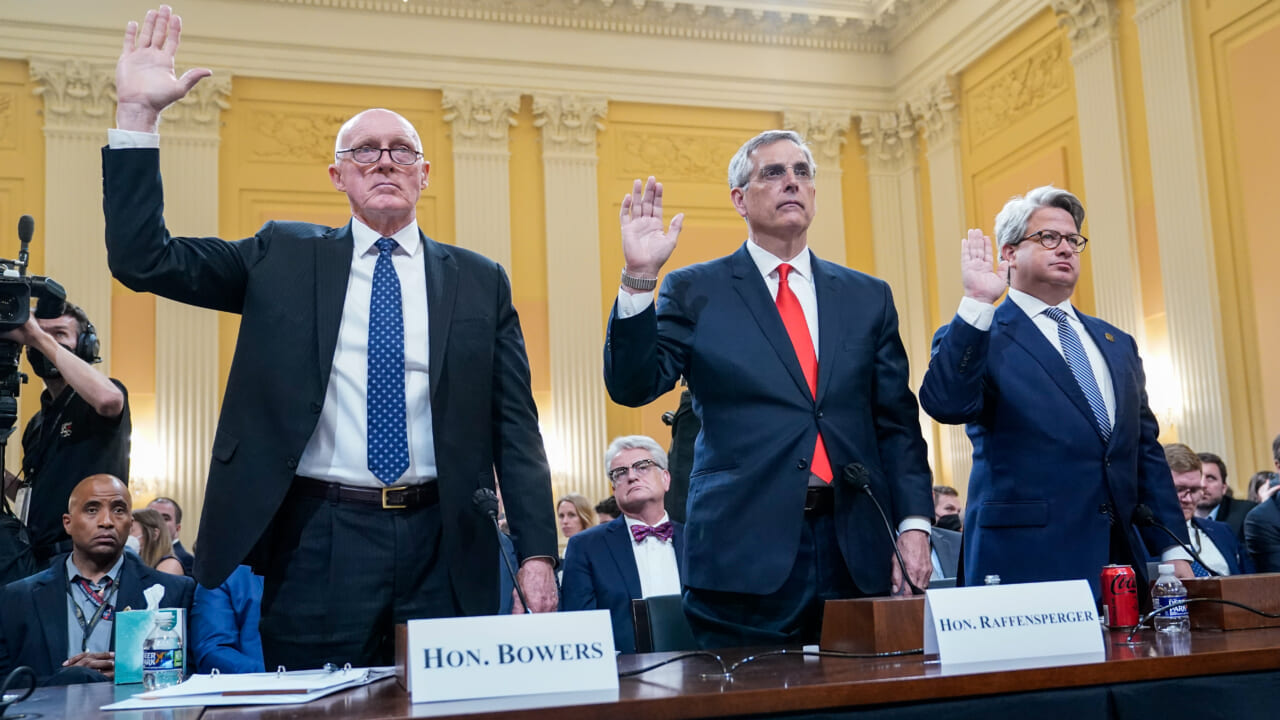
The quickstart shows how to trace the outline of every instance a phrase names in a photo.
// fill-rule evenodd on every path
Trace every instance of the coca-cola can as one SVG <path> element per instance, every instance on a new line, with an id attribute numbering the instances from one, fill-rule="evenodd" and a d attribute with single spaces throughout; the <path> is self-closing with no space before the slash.
<path id="1" fill-rule="evenodd" d="M 1127 565 L 1107 565 L 1102 570 L 1101 583 L 1104 617 L 1104 623 L 1110 628 L 1127 628 L 1137 625 L 1139 618 L 1137 583 L 1136 575 L 1132 567 Z"/>

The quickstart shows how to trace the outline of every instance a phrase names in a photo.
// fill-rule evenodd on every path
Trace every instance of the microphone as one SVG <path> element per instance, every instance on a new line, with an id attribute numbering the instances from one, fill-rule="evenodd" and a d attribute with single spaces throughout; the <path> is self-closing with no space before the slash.
<path id="1" fill-rule="evenodd" d="M 861 463 L 851 463 L 844 468 L 842 476 L 846 484 L 856 491 L 864 492 L 871 500 L 879 513 L 890 539 L 897 561 L 905 582 L 914 594 L 923 594 L 924 591 L 913 583 L 908 575 L 905 563 L 896 542 L 898 535 L 890 524 L 882 507 L 871 491 L 868 471 Z"/>
<path id="2" fill-rule="evenodd" d="M 1211 569 L 1193 548 L 1179 539 L 1177 535 L 1156 519 L 1152 510 L 1144 504 L 1137 504 L 1133 512 L 1133 523 L 1142 527 L 1156 527 L 1164 532 L 1186 551 L 1212 576 L 1221 578 L 1221 573 Z"/>
<path id="3" fill-rule="evenodd" d="M 18 234 L 20 242 L 20 250 L 18 256 L 18 266 L 20 275 L 25 275 L 28 262 L 28 246 L 32 238 L 34 231 L 34 219 L 32 216 L 23 214 L 19 219 L 18 224 Z"/>
<path id="4" fill-rule="evenodd" d="M 491 521 L 496 533 L 501 534 L 497 516 L 499 503 L 496 493 L 490 488 L 479 488 L 473 493 L 472 500 L 475 509 L 480 513 L 488 517 Z M 509 556 L 503 550 L 499 541 L 499 548 L 506 568 L 526 614 L 532 614 L 529 604 L 519 584 L 516 571 Z"/>

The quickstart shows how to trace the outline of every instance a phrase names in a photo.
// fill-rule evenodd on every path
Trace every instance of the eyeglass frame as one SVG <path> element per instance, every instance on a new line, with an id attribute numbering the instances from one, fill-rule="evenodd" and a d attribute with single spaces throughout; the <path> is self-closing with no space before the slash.
<path id="1" fill-rule="evenodd" d="M 361 165 L 372 165 L 380 162 L 385 152 L 394 164 L 402 166 L 411 166 L 424 158 L 423 153 L 408 147 L 383 147 L 361 146 L 353 148 L 342 149 L 335 151 L 335 155 L 341 155 L 345 153 L 350 153 L 351 161 Z M 361 161 L 356 158 L 356 153 L 362 150 L 378 150 L 377 158 L 367 161 Z M 394 152 L 402 152 L 406 151 L 413 153 L 413 159 L 409 162 L 401 162 L 395 158 Z"/>
<path id="2" fill-rule="evenodd" d="M 1179 498 L 1193 496 L 1197 494 L 1203 494 L 1204 491 L 1204 487 L 1191 487 L 1179 488 L 1175 486 L 1175 492 Z"/>
<path id="3" fill-rule="evenodd" d="M 662 466 L 656 461 L 650 458 L 643 458 L 631 464 L 618 467 L 610 470 L 606 473 L 611 485 L 615 486 L 624 479 L 629 478 L 634 471 L 636 476 L 641 477 L 645 475 L 650 469 L 656 467 L 666 471 L 666 468 Z M 616 478 L 614 474 L 618 474 Z"/>
<path id="4" fill-rule="evenodd" d="M 1068 241 L 1076 254 L 1081 254 L 1089 241 L 1088 238 L 1078 233 L 1063 234 L 1051 229 L 1043 229 L 1025 236 L 1010 245 L 1016 246 L 1028 240 L 1034 239 L 1047 250 L 1056 250 L 1064 241 Z M 1059 239 L 1051 245 L 1046 241 L 1045 233 L 1050 233 Z M 1079 243 L 1068 240 L 1070 238 L 1079 238 Z"/>
<path id="5" fill-rule="evenodd" d="M 789 175 L 794 176 L 797 183 L 810 184 L 815 183 L 815 174 L 814 167 L 807 162 L 801 162 L 788 167 L 782 163 L 771 163 L 760 168 L 748 182 L 756 182 L 764 184 L 774 184 L 785 182 Z M 806 175 L 799 175 L 800 170 L 806 171 Z"/>

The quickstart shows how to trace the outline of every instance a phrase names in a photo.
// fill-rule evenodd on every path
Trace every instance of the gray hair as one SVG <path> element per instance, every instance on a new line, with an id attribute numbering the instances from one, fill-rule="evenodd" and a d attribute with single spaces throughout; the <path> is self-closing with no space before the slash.
<path id="1" fill-rule="evenodd" d="M 994 230 L 996 237 L 998 250 L 1009 244 L 1019 242 L 1025 235 L 1030 216 L 1037 210 L 1043 208 L 1057 208 L 1067 211 L 1073 218 L 1078 233 L 1086 215 L 1081 201 L 1069 191 L 1055 187 L 1050 184 L 1030 190 L 1025 196 L 1016 196 L 1010 199 L 996 217 Z"/>
<path id="2" fill-rule="evenodd" d="M 638 435 L 616 437 L 608 447 L 605 453 L 604 465 L 607 477 L 613 461 L 621 452 L 627 450 L 638 449 L 647 451 L 655 463 L 665 471 L 668 467 L 668 457 L 666 451 L 654 440 L 648 436 Z"/>
<path id="3" fill-rule="evenodd" d="M 345 137 L 359 119 L 369 112 L 378 111 L 390 113 L 400 119 L 408 129 L 414 143 L 414 149 L 421 153 L 423 149 L 421 140 L 418 131 L 408 119 L 396 112 L 385 108 L 369 108 L 358 113 L 347 120 L 340 128 L 335 138 L 334 155 L 335 163 L 341 159 L 339 151 L 347 148 L 343 147 Z"/>
<path id="4" fill-rule="evenodd" d="M 752 162 L 750 155 L 760 147 L 784 140 L 792 142 L 801 149 L 812 172 L 816 176 L 817 167 L 812 154 L 802 137 L 798 133 L 788 130 L 767 130 L 749 140 L 739 148 L 730 161 L 728 168 L 728 179 L 731 189 L 744 188 L 749 182 L 752 169 Z"/>

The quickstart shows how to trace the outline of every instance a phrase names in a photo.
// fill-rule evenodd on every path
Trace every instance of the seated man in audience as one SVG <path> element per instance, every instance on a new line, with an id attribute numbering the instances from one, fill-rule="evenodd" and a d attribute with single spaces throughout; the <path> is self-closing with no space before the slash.
<path id="1" fill-rule="evenodd" d="M 17 666 L 31 666 L 41 684 L 51 685 L 101 681 L 114 678 L 113 623 L 116 610 L 146 608 L 143 590 L 157 584 L 165 589 L 159 607 L 191 608 L 194 583 L 190 578 L 163 573 L 144 566 L 134 555 L 123 553 L 132 522 L 132 500 L 126 485 L 114 476 L 101 474 L 86 478 L 72 490 L 62 525 L 71 539 L 72 552 L 54 558 L 48 570 L 8 585 L 0 593 L 0 678 Z"/>
<path id="2" fill-rule="evenodd" d="M 597 524 L 601 525 L 606 524 L 621 516 L 616 499 L 611 495 L 597 504 L 594 509 L 597 515 Z"/>
<path id="3" fill-rule="evenodd" d="M 1210 575 L 1205 566 L 1221 575 L 1233 575 L 1253 572 L 1253 563 L 1243 551 L 1234 534 L 1227 524 L 1194 516 L 1203 490 L 1204 482 L 1201 459 L 1187 446 L 1180 443 L 1172 443 L 1164 446 L 1165 457 L 1170 469 L 1186 523 L 1191 545 L 1200 555 L 1205 565 L 1193 560 L 1192 568 L 1197 578 Z"/>
<path id="4" fill-rule="evenodd" d="M 1202 462 L 1204 479 L 1204 490 L 1197 507 L 1196 516 L 1210 519 L 1225 523 L 1230 527 L 1240 543 L 1244 543 L 1244 518 L 1258 503 L 1248 500 L 1241 500 L 1233 497 L 1233 492 L 1228 483 L 1228 469 L 1221 457 L 1214 453 L 1202 452 L 1197 454 Z"/>
<path id="5" fill-rule="evenodd" d="M 606 451 L 606 470 L 622 517 L 576 534 L 570 539 L 565 553 L 561 610 L 608 609 L 611 614 L 616 649 L 625 653 L 635 653 L 635 634 L 631 611 L 631 600 L 646 597 L 681 594 L 680 556 L 683 550 L 683 524 L 671 523 L 664 508 L 664 498 L 670 484 L 666 452 L 651 438 L 644 436 L 627 436 L 615 439 Z"/>
<path id="6" fill-rule="evenodd" d="M 193 571 L 194 557 L 182 544 L 179 535 L 182 523 L 182 509 L 176 501 L 167 497 L 158 497 L 149 503 L 148 508 L 158 511 L 164 519 L 168 528 L 172 544 L 172 553 L 181 564 L 186 575 L 191 576 Z"/>
<path id="7" fill-rule="evenodd" d="M 1280 486 L 1267 481 L 1259 490 L 1260 503 L 1247 516 L 1245 522 L 1245 545 L 1249 556 L 1256 566 L 1256 570 L 1263 573 L 1280 572 L 1280 494 L 1277 490 Z M 1273 459 L 1278 470 L 1280 470 L 1280 435 L 1276 435 L 1272 445 Z"/>
<path id="8" fill-rule="evenodd" d="M 954 487 L 942 485 L 933 486 L 933 494 L 935 509 L 934 525 L 951 531 L 962 532 L 961 514 L 963 509 L 960 500 L 958 492 Z"/>
<path id="9" fill-rule="evenodd" d="M 190 622 L 191 638 L 190 648 L 192 664 L 198 673 L 207 673 L 216 668 L 219 672 L 236 673 L 264 672 L 264 664 L 259 628 L 261 604 L 263 591 L 263 577 L 254 574 L 249 566 L 241 565 L 217 588 L 196 587 Z"/>

